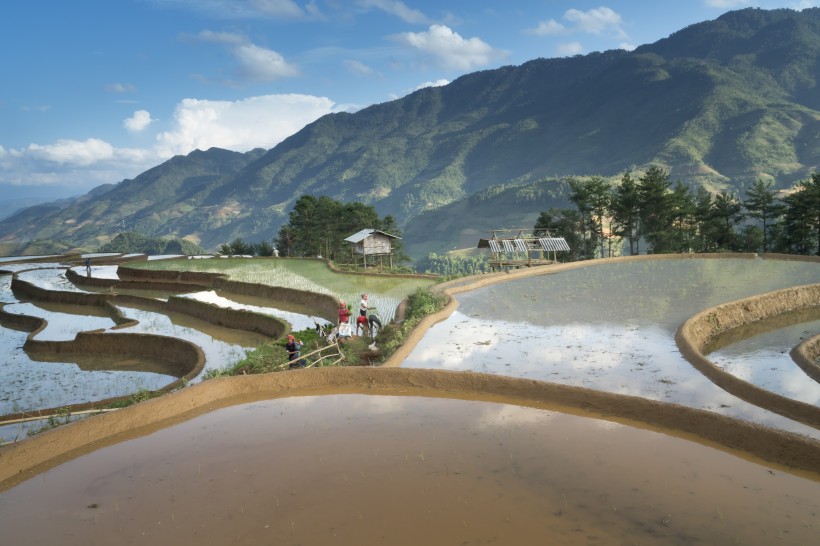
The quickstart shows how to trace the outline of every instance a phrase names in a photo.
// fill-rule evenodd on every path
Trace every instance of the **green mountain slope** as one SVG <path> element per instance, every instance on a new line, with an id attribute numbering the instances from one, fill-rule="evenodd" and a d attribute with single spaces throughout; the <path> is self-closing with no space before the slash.
<path id="1" fill-rule="evenodd" d="M 0 222 L 0 243 L 62 237 L 76 245 L 96 246 L 127 230 L 154 236 L 184 237 L 209 249 L 239 236 L 252 241 L 274 236 L 293 202 L 304 193 L 373 204 L 381 215 L 392 214 L 405 231 L 405 246 L 412 248 L 411 234 L 446 230 L 447 238 L 477 222 L 467 200 L 488 188 L 521 186 L 572 175 L 618 176 L 623 171 L 657 163 L 670 171 L 672 178 L 716 191 L 726 189 L 740 193 L 757 178 L 771 180 L 780 188 L 806 177 L 820 165 L 820 8 L 800 11 L 747 9 L 728 13 L 716 20 L 693 25 L 655 43 L 631 51 L 612 51 L 559 59 L 537 59 L 524 64 L 468 74 L 443 87 L 425 88 L 398 100 L 372 106 L 355 113 L 332 114 L 319 119 L 270 150 L 242 154 L 214 149 L 173 159 L 103 193 L 63 204 L 22 211 Z M 518 212 L 495 204 L 480 221 L 505 225 Z M 459 226 L 424 226 L 434 211 L 447 212 Z"/>

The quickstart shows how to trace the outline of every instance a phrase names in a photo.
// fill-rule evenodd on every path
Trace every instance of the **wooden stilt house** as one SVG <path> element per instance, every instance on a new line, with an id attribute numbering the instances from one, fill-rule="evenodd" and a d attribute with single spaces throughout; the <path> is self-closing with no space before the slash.
<path id="1" fill-rule="evenodd" d="M 389 266 L 392 270 L 392 240 L 401 238 L 400 237 L 375 229 L 364 229 L 346 238 L 345 241 L 351 243 L 354 262 L 357 262 L 359 256 L 363 261 L 363 266 L 367 269 L 368 261 L 368 257 L 374 258 L 378 257 L 380 265 L 383 266 L 383 259 L 386 255 L 389 260 Z"/>

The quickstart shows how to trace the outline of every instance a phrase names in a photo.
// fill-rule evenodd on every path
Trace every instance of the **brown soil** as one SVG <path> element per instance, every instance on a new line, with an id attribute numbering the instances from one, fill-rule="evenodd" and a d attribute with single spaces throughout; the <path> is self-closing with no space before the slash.
<path id="1" fill-rule="evenodd" d="M 324 368 L 210 380 L 118 411 L 97 416 L 38 435 L 30 439 L 0 448 L 0 491 L 44 470 L 100 447 L 145 434 L 217 408 L 259 399 L 346 393 L 399 396 L 420 396 L 489 401 L 575 413 L 661 431 L 728 451 L 740 456 L 820 481 L 820 441 L 700 410 L 639 398 L 538 381 L 476 373 L 402 369 L 398 367 L 430 326 L 448 317 L 458 305 L 452 298 L 444 310 L 427 318 L 408 337 L 404 346 L 382 368 Z M 801 307 L 820 305 L 820 285 L 811 285 L 731 303 L 708 310 L 690 319 L 678 334 L 678 342 L 687 357 L 707 368 L 711 364 L 700 352 L 710 339 L 728 329 Z M 449 295 L 494 283 L 527 276 L 548 274 L 589 265 L 596 262 L 582 262 L 496 273 L 467 280 L 462 279 L 440 286 Z M 752 387 L 743 392 L 743 399 L 782 413 L 793 412 L 796 419 L 814 424 L 817 411 L 783 404 L 770 393 Z M 680 256 L 638 256 L 606 260 L 680 259 Z M 739 255 L 734 257 L 751 259 L 755 255 Z"/>

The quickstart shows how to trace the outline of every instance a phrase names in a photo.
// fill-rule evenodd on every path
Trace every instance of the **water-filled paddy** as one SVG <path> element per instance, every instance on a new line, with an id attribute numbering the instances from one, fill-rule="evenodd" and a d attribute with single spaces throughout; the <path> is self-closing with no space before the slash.
<path id="1" fill-rule="evenodd" d="M 184 297 L 231 309 L 239 309 L 277 317 L 289 323 L 293 331 L 298 331 L 310 328 L 314 328 L 316 324 L 325 325 L 329 322 L 317 316 L 310 314 L 309 310 L 295 306 L 291 306 L 292 310 L 288 310 L 285 306 L 271 307 L 268 299 L 229 293 L 219 294 L 212 290 L 185 294 Z"/>
<path id="2" fill-rule="evenodd" d="M 338 395 L 262 401 L 221 409 L 147 435 L 98 450 L 54 468 L 0 494 L 0 527 L 8 543 L 108 544 L 135 541 L 156 544 L 403 544 L 735 544 L 815 544 L 820 523 L 820 485 L 813 479 L 800 477 L 672 436 L 600 420 L 498 403 L 407 397 Z"/>
<path id="3" fill-rule="evenodd" d="M 22 349 L 28 333 L 0 327 L 0 354 L 4 355 L 0 365 L 0 415 L 82 403 L 132 394 L 141 390 L 157 390 L 173 382 L 177 377 L 162 372 L 163 366 L 157 362 L 139 358 L 105 356 L 39 357 L 33 358 Z M 206 358 L 205 370 L 226 367 L 244 358 L 247 352 L 268 339 L 257 333 L 221 327 L 177 313 L 164 314 L 132 307 L 120 308 L 126 318 L 140 321 L 136 325 L 116 331 L 116 335 L 123 333 L 149 333 L 169 336 L 187 340 L 202 348 Z M 102 307 L 59 304 L 44 302 L 18 302 L 10 289 L 11 275 L 1 275 L 0 280 L 0 298 L 6 312 L 44 318 L 49 324 L 35 336 L 35 340 L 64 341 L 73 339 L 78 332 L 98 329 L 112 331 L 116 324 Z M 50 263 L 48 268 L 29 271 L 24 267 L 20 277 L 40 287 L 59 290 L 83 291 L 66 279 L 61 269 Z M 7 435 L 0 435 L 0 441 L 7 439 Z"/>
<path id="4" fill-rule="evenodd" d="M 817 431 L 741 401 L 705 379 L 681 355 L 674 341 L 675 330 L 691 315 L 712 306 L 785 287 L 820 282 L 820 263 L 765 259 L 680 259 L 603 263 L 547 275 L 529 277 L 498 284 L 457 295 L 459 309 L 446 320 L 432 327 L 403 363 L 403 367 L 477 371 L 549 381 L 664 401 L 712 411 L 818 437 Z"/>
<path id="5" fill-rule="evenodd" d="M 722 369 L 752 384 L 771 392 L 820 407 L 820 384 L 808 376 L 795 362 L 789 352 L 802 341 L 820 332 L 820 319 L 810 322 L 787 326 L 773 331 L 759 333 L 750 338 L 735 342 L 709 354 L 709 359 Z"/>

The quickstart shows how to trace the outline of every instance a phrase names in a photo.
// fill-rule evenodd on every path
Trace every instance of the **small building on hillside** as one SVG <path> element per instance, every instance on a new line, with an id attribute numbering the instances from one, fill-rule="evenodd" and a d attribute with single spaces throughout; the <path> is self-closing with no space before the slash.
<path id="1" fill-rule="evenodd" d="M 396 239 L 401 239 L 400 237 L 375 229 L 364 229 L 346 238 L 345 241 L 351 243 L 355 263 L 358 256 L 362 256 L 364 268 L 367 268 L 368 261 L 368 257 L 378 257 L 380 265 L 383 265 L 383 257 L 388 255 L 390 268 L 392 268 L 392 241 Z"/>

